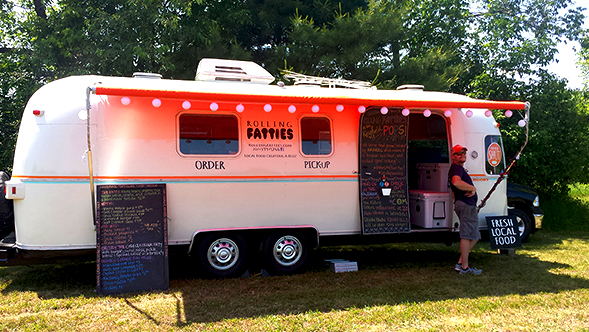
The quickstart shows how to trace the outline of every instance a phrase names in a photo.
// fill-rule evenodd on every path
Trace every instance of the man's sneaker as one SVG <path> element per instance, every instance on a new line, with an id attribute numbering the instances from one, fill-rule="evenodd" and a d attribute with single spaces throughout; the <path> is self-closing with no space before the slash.
<path id="1" fill-rule="evenodd" d="M 459 272 L 462 268 L 462 265 L 460 264 L 456 264 L 454 269 Z"/>
<path id="2" fill-rule="evenodd" d="M 482 271 L 481 269 L 471 268 L 473 267 L 469 267 L 466 269 L 460 269 L 459 274 L 469 274 L 478 275 L 482 273 Z"/>

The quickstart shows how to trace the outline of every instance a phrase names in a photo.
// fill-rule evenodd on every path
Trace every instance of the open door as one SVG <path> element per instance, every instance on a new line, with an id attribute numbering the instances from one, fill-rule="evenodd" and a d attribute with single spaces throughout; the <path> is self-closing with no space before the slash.
<path id="1" fill-rule="evenodd" d="M 410 232 L 409 206 L 407 178 L 407 169 L 408 117 L 402 115 L 400 109 L 370 108 L 361 116 L 360 125 L 360 144 L 359 155 L 361 209 L 363 234 L 378 234 Z"/>

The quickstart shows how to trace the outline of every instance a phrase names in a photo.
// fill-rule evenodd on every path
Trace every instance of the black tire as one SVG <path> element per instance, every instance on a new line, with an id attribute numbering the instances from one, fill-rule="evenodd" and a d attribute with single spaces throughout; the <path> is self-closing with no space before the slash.
<path id="1" fill-rule="evenodd" d="M 303 233 L 286 232 L 272 234 L 267 238 L 263 245 L 264 265 L 265 269 L 272 275 L 287 275 L 302 272 L 305 266 L 309 251 L 308 241 Z"/>
<path id="2" fill-rule="evenodd" d="M 528 241 L 532 226 L 530 218 L 525 212 L 519 209 L 515 208 L 516 209 L 509 209 L 509 215 L 515 216 L 518 224 L 519 233 L 520 233 L 521 242 L 526 242 Z"/>
<path id="3" fill-rule="evenodd" d="M 246 241 L 240 236 L 236 234 L 210 234 L 200 241 L 198 251 L 198 261 L 203 268 L 207 276 L 218 278 L 238 277 L 243 275 L 247 267 L 248 251 Z"/>

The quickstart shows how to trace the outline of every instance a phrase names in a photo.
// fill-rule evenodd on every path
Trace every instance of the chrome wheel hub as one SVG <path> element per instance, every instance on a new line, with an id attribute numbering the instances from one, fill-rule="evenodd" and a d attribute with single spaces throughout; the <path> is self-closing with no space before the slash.
<path id="1" fill-rule="evenodd" d="M 276 242 L 273 249 L 273 253 L 275 258 L 277 262 L 283 266 L 290 266 L 296 263 L 300 260 L 302 253 L 302 245 L 298 238 L 291 236 L 283 236 Z"/>
<path id="2" fill-rule="evenodd" d="M 210 265 L 216 269 L 221 270 L 226 270 L 230 268 L 235 265 L 238 260 L 239 256 L 239 249 L 235 242 L 227 238 L 222 238 L 214 241 L 210 246 L 207 253 L 207 258 Z"/>

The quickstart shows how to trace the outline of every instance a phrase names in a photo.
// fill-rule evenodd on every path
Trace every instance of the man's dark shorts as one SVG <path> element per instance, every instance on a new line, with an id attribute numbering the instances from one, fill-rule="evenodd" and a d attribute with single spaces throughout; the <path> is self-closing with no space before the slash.
<path id="1" fill-rule="evenodd" d="M 458 199 L 455 203 L 454 209 L 460 221 L 460 239 L 478 240 L 481 238 L 478 221 L 478 215 L 476 206 L 469 205 L 459 200 Z"/>

